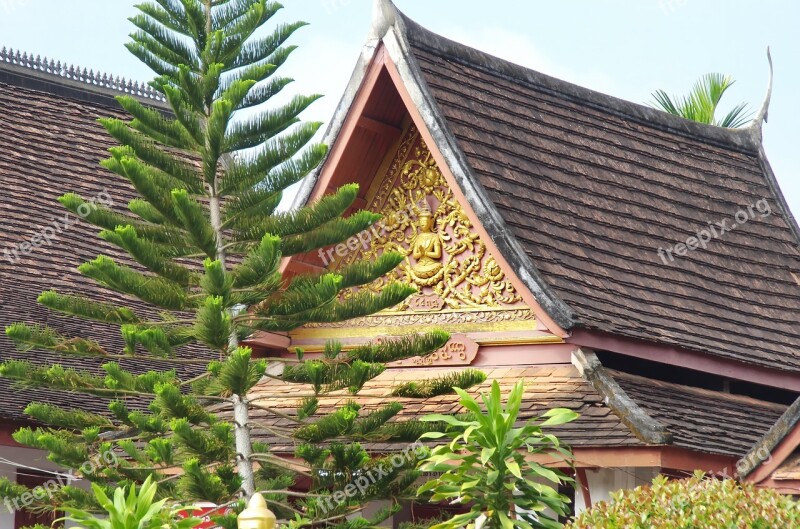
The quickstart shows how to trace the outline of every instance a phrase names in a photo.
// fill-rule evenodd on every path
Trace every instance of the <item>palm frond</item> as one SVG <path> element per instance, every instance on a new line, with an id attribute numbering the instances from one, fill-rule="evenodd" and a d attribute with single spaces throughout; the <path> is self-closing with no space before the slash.
<path id="1" fill-rule="evenodd" d="M 654 102 L 650 105 L 671 114 L 679 116 L 692 121 L 721 127 L 732 128 L 741 127 L 749 121 L 751 114 L 746 103 L 741 103 L 732 109 L 720 122 L 716 118 L 716 113 L 721 100 L 725 93 L 735 82 L 731 76 L 717 73 L 710 73 L 701 77 L 694 85 L 689 93 L 680 99 L 671 97 L 663 90 L 656 90 L 653 94 Z"/>

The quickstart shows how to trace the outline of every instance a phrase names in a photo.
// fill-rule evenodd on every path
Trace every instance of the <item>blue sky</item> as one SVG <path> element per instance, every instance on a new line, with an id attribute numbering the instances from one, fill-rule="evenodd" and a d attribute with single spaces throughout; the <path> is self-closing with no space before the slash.
<path id="1" fill-rule="evenodd" d="M 776 75 L 769 122 L 765 127 L 765 145 L 771 163 L 794 215 L 800 216 L 800 145 L 797 130 L 800 119 L 800 100 L 797 96 L 800 80 L 800 38 L 796 29 L 800 18 L 800 3 L 793 0 L 501 0 L 490 2 L 472 0 L 396 0 L 402 11 L 431 30 L 507 59 L 581 85 L 636 102 L 648 102 L 653 89 L 663 88 L 672 93 L 684 93 L 700 75 L 714 71 L 730 74 L 738 81 L 725 97 L 730 105 L 746 100 L 756 110 L 764 98 L 768 75 L 765 49 L 771 45 Z M 113 74 L 145 80 L 151 75 L 123 46 L 131 27 L 126 18 L 135 13 L 133 0 L 0 0 L 0 44 Z M 296 80 L 295 91 L 322 93 L 327 96 L 306 113 L 306 118 L 326 121 L 338 102 L 369 28 L 372 0 L 285 0 L 281 21 L 301 19 L 312 24 L 298 33 L 293 42 L 301 46 L 286 69 Z"/>

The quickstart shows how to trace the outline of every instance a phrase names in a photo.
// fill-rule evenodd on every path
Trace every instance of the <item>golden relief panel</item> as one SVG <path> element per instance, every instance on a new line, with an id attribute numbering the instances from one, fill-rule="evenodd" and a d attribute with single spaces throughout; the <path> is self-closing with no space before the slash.
<path id="1" fill-rule="evenodd" d="M 306 329 L 367 328 L 386 330 L 396 328 L 438 325 L 461 330 L 511 330 L 517 328 L 531 329 L 535 327 L 534 316 L 487 248 L 449 186 L 416 128 L 411 126 L 402 139 L 391 161 L 382 167 L 383 177 L 376 179 L 367 196 L 367 209 L 383 214 L 384 218 L 370 230 L 361 247 L 334 262 L 330 268 L 335 269 L 362 260 L 374 260 L 387 250 L 399 253 L 406 258 L 397 269 L 369 285 L 362 287 L 378 293 L 391 281 L 401 281 L 415 286 L 419 292 L 400 305 L 375 315 L 337 324 L 310 324 Z M 344 297 L 352 296 L 353 290 L 343 292 Z"/>
<path id="2" fill-rule="evenodd" d="M 376 258 L 386 251 L 394 251 L 404 255 L 406 259 L 396 270 L 367 287 L 378 293 L 388 282 L 398 280 L 414 285 L 421 293 L 392 310 L 423 312 L 450 310 L 520 308 L 522 300 L 483 242 L 447 184 L 432 155 L 415 128 L 411 127 L 405 136 L 392 163 L 375 194 L 368 202 L 367 209 L 382 213 L 385 219 L 372 231 L 369 247 L 345 256 L 339 264 L 344 265 L 363 259 L 370 260 Z"/>

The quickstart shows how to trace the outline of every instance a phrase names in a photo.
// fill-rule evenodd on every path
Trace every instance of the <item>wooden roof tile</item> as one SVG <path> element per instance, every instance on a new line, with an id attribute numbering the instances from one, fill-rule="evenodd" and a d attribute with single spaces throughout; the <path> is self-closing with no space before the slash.
<path id="1" fill-rule="evenodd" d="M 732 131 L 696 124 L 567 83 L 439 37 L 399 14 L 414 62 L 450 135 L 464 154 L 472 176 L 483 189 L 548 286 L 576 313 L 576 327 L 696 350 L 747 363 L 781 370 L 800 371 L 800 289 L 791 274 L 800 274 L 800 234 L 770 174 L 757 143 L 747 131 Z M 716 222 L 732 221 L 735 214 L 761 201 L 769 206 L 770 215 L 752 214 L 749 220 L 697 250 L 664 264 L 657 249 L 671 247 Z"/>

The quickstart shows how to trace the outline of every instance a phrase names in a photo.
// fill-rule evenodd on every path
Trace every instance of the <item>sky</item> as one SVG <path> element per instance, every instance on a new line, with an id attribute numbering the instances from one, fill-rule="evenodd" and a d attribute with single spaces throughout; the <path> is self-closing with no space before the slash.
<path id="1" fill-rule="evenodd" d="M 800 218 L 800 145 L 796 127 L 800 120 L 800 100 L 797 96 L 800 83 L 800 2 L 793 0 L 497 0 L 396 0 L 396 5 L 411 18 L 435 32 L 522 65 L 586 87 L 639 103 L 649 103 L 653 90 L 661 88 L 672 94 L 684 94 L 701 75 L 711 72 L 730 74 L 737 82 L 726 95 L 721 111 L 746 101 L 755 112 L 763 104 L 768 78 L 766 48 L 770 45 L 775 66 L 774 93 L 763 135 L 767 155 L 794 215 Z M 0 45 L 120 76 L 148 81 L 152 73 L 123 47 L 133 26 L 126 19 L 136 13 L 133 0 L 0 0 Z M 310 24 L 298 32 L 291 42 L 300 46 L 282 72 L 296 79 L 291 93 L 318 93 L 326 95 L 302 116 L 309 120 L 328 121 L 345 87 L 369 31 L 373 0 L 282 0 L 286 7 L 278 17 L 281 22 L 304 20 Z"/>

